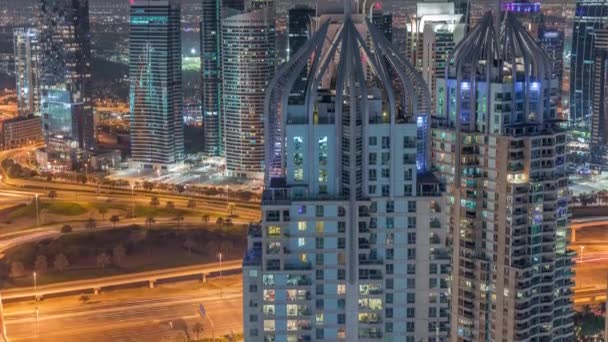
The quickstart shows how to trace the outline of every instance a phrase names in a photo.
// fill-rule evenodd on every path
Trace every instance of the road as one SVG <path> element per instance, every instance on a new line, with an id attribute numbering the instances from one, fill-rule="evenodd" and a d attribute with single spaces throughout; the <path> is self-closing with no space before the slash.
<path id="1" fill-rule="evenodd" d="M 55 306 L 47 309 L 44 302 L 40 303 L 38 324 L 36 324 L 35 313 L 32 309 L 19 311 L 5 314 L 9 341 L 31 341 L 58 342 L 81 341 L 86 342 L 123 341 L 160 341 L 165 337 L 184 331 L 194 337 L 191 328 L 197 321 L 204 325 L 204 333 L 199 337 L 221 336 L 242 331 L 242 296 L 239 289 L 223 290 L 223 292 L 206 290 L 203 295 L 200 290 L 195 290 L 185 295 L 168 296 L 153 298 L 141 298 L 129 300 L 117 300 L 101 304 L 83 304 L 66 308 Z M 197 310 L 202 303 L 213 323 L 213 329 L 210 321 L 201 317 Z"/>
<path id="2" fill-rule="evenodd" d="M 42 286 L 38 286 L 35 292 L 33 288 L 21 288 L 2 290 L 1 293 L 3 300 L 20 299 L 37 296 L 43 296 L 96 289 L 100 290 L 104 288 L 109 287 L 148 282 L 155 282 L 159 280 L 179 278 L 187 277 L 197 275 L 225 272 L 235 272 L 242 268 L 242 260 L 232 260 L 221 263 L 212 263 L 208 264 L 178 267 L 173 268 L 134 273 L 98 278 L 56 283 Z"/>
<path id="3" fill-rule="evenodd" d="M 575 277 L 574 298 L 575 306 L 579 307 L 586 304 L 598 304 L 606 301 L 606 295 L 608 279 L 608 221 L 601 221 L 605 224 L 579 229 L 576 234 L 576 242 L 571 244 L 571 249 L 575 250 L 578 254 L 575 260 L 576 262 L 574 267 Z"/>
<path id="4" fill-rule="evenodd" d="M 158 197 L 161 204 L 172 201 L 177 208 L 185 208 L 190 199 L 195 199 L 197 203 L 197 209 L 216 216 L 226 216 L 228 210 L 226 198 L 205 198 L 184 194 L 180 195 L 162 192 L 150 192 L 127 189 L 98 187 L 94 184 L 80 184 L 49 182 L 31 179 L 10 178 L 6 172 L 1 166 L 3 160 L 12 158 L 17 155 L 27 153 L 39 146 L 35 145 L 0 152 L 0 203 L 2 203 L 2 198 L 9 198 L 8 201 L 15 201 L 15 197 L 30 201 L 35 195 L 44 196 L 52 189 L 58 191 L 58 199 L 90 202 L 111 201 L 125 203 L 129 205 L 138 204 L 148 206 L 152 196 Z M 236 223 L 245 223 L 259 220 L 260 216 L 259 204 L 236 200 L 230 200 L 234 205 L 234 211 L 239 217 L 232 220 Z"/>

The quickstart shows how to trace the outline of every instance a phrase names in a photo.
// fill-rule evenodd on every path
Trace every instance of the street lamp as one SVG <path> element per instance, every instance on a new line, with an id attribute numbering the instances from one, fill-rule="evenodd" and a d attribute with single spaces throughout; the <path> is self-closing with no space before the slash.
<path id="1" fill-rule="evenodd" d="M 34 270 L 33 274 L 34 284 L 35 303 L 36 324 L 37 325 L 38 325 L 39 313 L 38 304 L 37 285 L 37 274 Z"/>
<path id="2" fill-rule="evenodd" d="M 38 198 L 39 196 L 36 192 L 35 197 L 36 213 L 37 227 L 40 223 L 39 222 L 39 211 Z"/>
<path id="3" fill-rule="evenodd" d="M 220 252 L 218 253 L 219 263 L 219 278 L 221 281 L 222 273 L 222 253 Z M 223 298 L 223 288 L 220 283 L 220 297 Z"/>
<path id="4" fill-rule="evenodd" d="M 135 203 L 133 199 L 134 193 L 134 185 L 132 182 L 131 186 L 132 202 L 132 218 L 134 218 L 135 217 L 134 212 Z"/>

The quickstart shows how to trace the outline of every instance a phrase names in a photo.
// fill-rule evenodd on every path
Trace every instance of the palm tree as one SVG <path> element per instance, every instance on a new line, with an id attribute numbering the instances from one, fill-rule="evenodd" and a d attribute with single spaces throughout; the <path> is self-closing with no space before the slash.
<path id="1" fill-rule="evenodd" d="M 166 204 L 166 209 L 172 210 L 175 209 L 175 205 L 173 201 L 168 201 Z"/>
<path id="2" fill-rule="evenodd" d="M 218 217 L 216 221 L 216 224 L 220 226 L 220 227 L 224 225 L 224 219 L 222 217 Z"/>
<path id="3" fill-rule="evenodd" d="M 105 207 L 101 207 L 100 209 L 99 207 L 99 212 L 102 216 L 102 220 L 105 220 L 105 215 L 108 211 L 109 210 Z"/>
<path id="4" fill-rule="evenodd" d="M 187 207 L 193 209 L 196 207 L 196 201 L 194 199 L 190 199 L 189 201 L 188 199 Z"/>
<path id="5" fill-rule="evenodd" d="M 48 192 L 47 196 L 52 199 L 56 198 L 57 196 L 57 192 L 54 190 L 52 190 Z"/>
<path id="6" fill-rule="evenodd" d="M 206 214 L 202 216 L 202 221 L 205 225 L 205 226 L 209 223 L 210 219 L 210 215 L 208 214 Z"/>
<path id="7" fill-rule="evenodd" d="M 151 228 L 152 224 L 156 222 L 155 221 L 154 217 L 150 216 L 146 218 L 146 223 L 148 226 L 148 228 Z"/>
<path id="8" fill-rule="evenodd" d="M 150 204 L 152 207 L 156 207 L 161 204 L 160 203 L 160 202 L 158 198 L 158 197 L 155 196 L 151 198 Z"/>
<path id="9" fill-rule="evenodd" d="M 180 222 L 184 220 L 184 216 L 180 214 L 178 214 L 175 218 L 176 222 L 177 220 L 177 224 L 178 228 L 180 226 Z"/>
<path id="10" fill-rule="evenodd" d="M 191 255 L 191 253 L 192 249 L 196 247 L 197 245 L 190 237 L 186 239 L 183 246 L 187 249 L 189 255 Z"/>
<path id="11" fill-rule="evenodd" d="M 85 227 L 89 229 L 95 229 L 96 227 L 96 220 L 90 217 L 85 226 Z"/>
<path id="12" fill-rule="evenodd" d="M 97 256 L 97 265 L 102 268 L 103 268 L 110 263 L 110 257 L 104 251 Z"/>
<path id="13" fill-rule="evenodd" d="M 115 227 L 116 223 L 120 221 L 120 219 L 118 215 L 112 215 L 110 218 L 111 223 L 112 221 L 113 227 L 114 229 Z"/>
<path id="14" fill-rule="evenodd" d="M 199 322 L 196 322 L 198 323 L 195 323 L 192 329 L 192 330 L 196 335 L 196 339 L 199 340 L 200 338 L 199 339 L 200 334 L 204 331 L 203 325 Z"/>

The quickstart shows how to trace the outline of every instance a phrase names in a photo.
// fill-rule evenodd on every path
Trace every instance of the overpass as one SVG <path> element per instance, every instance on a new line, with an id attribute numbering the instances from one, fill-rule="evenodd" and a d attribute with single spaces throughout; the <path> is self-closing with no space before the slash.
<path id="1" fill-rule="evenodd" d="M 221 265 L 218 263 L 181 267 L 113 276 L 83 280 L 64 282 L 40 286 L 34 292 L 34 288 L 19 288 L 3 290 L 0 293 L 2 300 L 22 299 L 31 298 L 41 298 L 47 295 L 52 295 L 70 293 L 81 291 L 92 291 L 97 294 L 104 288 L 118 286 L 141 283 L 147 283 L 150 288 L 153 288 L 156 282 L 160 280 L 175 279 L 200 275 L 203 282 L 206 282 L 206 278 L 211 274 L 216 274 L 222 272 L 229 272 L 240 271 L 242 267 L 242 260 L 225 261 Z"/>
<path id="2" fill-rule="evenodd" d="M 592 218 L 573 220 L 571 224 L 571 237 L 570 242 L 572 243 L 576 242 L 576 232 L 580 229 L 591 227 L 605 226 L 608 227 L 608 217 L 594 217 Z"/>

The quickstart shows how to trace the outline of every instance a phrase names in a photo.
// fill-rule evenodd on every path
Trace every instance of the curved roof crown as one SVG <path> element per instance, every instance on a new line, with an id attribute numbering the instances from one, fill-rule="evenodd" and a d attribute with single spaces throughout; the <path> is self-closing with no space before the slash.
<path id="1" fill-rule="evenodd" d="M 499 81 L 506 78 L 517 79 L 529 78 L 538 80 L 551 78 L 551 64 L 546 54 L 535 40 L 521 24 L 514 15 L 507 13 L 500 27 L 500 32 L 496 32 L 492 14 L 490 10 L 484 16 L 480 22 L 456 47 L 452 53 L 448 73 L 449 77 L 457 77 L 458 73 L 471 73 L 470 67 L 477 65 L 477 78 L 489 75 Z M 480 64 L 489 68 L 497 68 L 492 72 L 486 74 L 484 68 L 479 68 Z"/>

